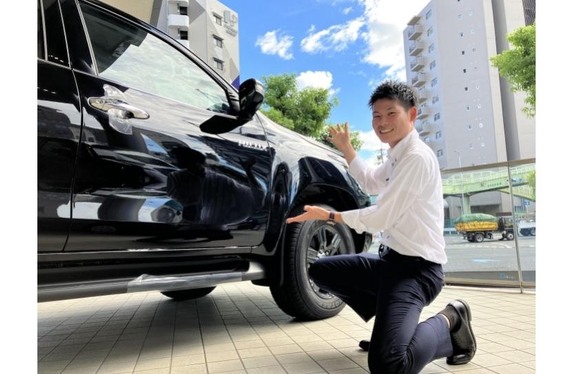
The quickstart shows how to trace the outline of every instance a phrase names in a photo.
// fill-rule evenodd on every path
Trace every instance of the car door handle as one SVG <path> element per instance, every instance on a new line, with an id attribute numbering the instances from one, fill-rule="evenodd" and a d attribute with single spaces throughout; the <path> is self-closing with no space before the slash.
<path id="1" fill-rule="evenodd" d="M 122 119 L 128 119 L 132 118 L 139 119 L 147 119 L 150 117 L 148 113 L 142 109 L 138 108 L 116 98 L 107 97 L 90 97 L 88 100 L 89 104 L 94 108 L 107 112 L 110 112 L 110 110 L 114 109 L 112 112 L 114 116 L 116 116 Z"/>

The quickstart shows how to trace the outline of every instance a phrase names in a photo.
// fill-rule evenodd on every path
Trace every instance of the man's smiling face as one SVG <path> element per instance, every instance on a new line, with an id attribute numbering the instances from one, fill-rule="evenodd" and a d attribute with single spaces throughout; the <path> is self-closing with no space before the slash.
<path id="1" fill-rule="evenodd" d="M 373 103 L 372 108 L 372 126 L 376 134 L 381 141 L 388 144 L 392 148 L 401 140 L 413 129 L 414 123 L 417 114 L 417 110 L 414 106 L 407 112 L 398 100 L 380 99 Z"/>

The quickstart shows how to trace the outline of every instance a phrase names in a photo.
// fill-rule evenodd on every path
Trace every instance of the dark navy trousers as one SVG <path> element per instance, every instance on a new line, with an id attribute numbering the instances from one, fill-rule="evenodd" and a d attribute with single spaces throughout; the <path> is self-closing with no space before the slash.
<path id="1" fill-rule="evenodd" d="M 349 306 L 366 322 L 375 316 L 368 355 L 368 365 L 371 373 L 419 373 L 427 364 L 436 359 L 452 355 L 452 345 L 448 325 L 443 316 L 436 315 L 419 324 L 422 309 L 433 301 L 444 286 L 443 266 L 418 257 L 404 256 L 390 249 L 383 255 L 369 253 L 334 256 L 321 258 L 309 267 L 309 275 L 320 288 L 337 296 Z"/>

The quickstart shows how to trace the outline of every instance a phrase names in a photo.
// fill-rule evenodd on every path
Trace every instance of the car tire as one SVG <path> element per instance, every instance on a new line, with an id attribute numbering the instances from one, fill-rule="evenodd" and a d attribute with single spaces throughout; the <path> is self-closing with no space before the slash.
<path id="1" fill-rule="evenodd" d="M 474 237 L 474 241 L 480 243 L 481 241 L 482 243 L 484 239 L 484 235 L 480 233 L 476 233 Z"/>
<path id="2" fill-rule="evenodd" d="M 284 258 L 283 267 L 284 279 L 281 285 L 275 284 L 270 286 L 271 293 L 276 303 L 283 312 L 300 320 L 319 320 L 335 316 L 347 305 L 337 297 L 325 291 L 319 289 L 309 277 L 308 272 L 309 266 L 320 257 L 342 254 L 349 254 L 356 253 L 351 230 L 346 224 L 341 223 L 331 224 L 325 221 L 315 220 L 288 224 L 284 245 Z M 301 214 L 304 210 L 300 207 L 293 211 L 293 216 Z M 333 208 L 325 205 L 318 205 L 328 210 L 333 210 Z"/>
<path id="3" fill-rule="evenodd" d="M 169 291 L 165 291 L 161 292 L 163 295 L 173 299 L 174 300 L 179 301 L 196 299 L 207 295 L 213 291 L 216 287 L 207 287 L 209 288 L 191 289 L 185 290 Z"/>
<path id="4" fill-rule="evenodd" d="M 530 228 L 529 232 L 529 236 L 536 236 L 536 228 Z"/>
<path id="5" fill-rule="evenodd" d="M 506 239 L 509 240 L 513 240 L 514 238 L 514 233 L 512 232 L 508 232 L 506 235 Z"/>

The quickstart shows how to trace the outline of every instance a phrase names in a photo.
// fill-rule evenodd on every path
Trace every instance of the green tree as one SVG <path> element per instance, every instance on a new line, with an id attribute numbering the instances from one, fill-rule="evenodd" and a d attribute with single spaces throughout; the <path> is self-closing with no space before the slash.
<path id="1" fill-rule="evenodd" d="M 309 87 L 299 90 L 297 86 L 295 74 L 284 74 L 273 76 L 262 76 L 266 88 L 265 97 L 261 111 L 272 120 L 283 126 L 303 135 L 311 137 L 332 147 L 331 143 L 326 140 L 328 133 L 326 121 L 329 117 L 332 108 L 339 104 L 337 97 L 330 98 L 328 90 L 323 88 Z M 358 150 L 362 143 L 358 137 L 358 132 L 353 132 L 352 137 L 352 144 Z"/>
<path id="2" fill-rule="evenodd" d="M 521 91 L 527 94 L 525 101 L 526 105 L 523 109 L 523 112 L 530 117 L 535 117 L 536 99 L 536 26 L 534 22 L 533 24 L 519 28 L 507 35 L 507 39 L 513 48 L 506 50 L 490 59 L 494 67 L 498 68 L 501 76 L 508 78 L 512 92 Z"/>
<path id="3" fill-rule="evenodd" d="M 526 180 L 528 184 L 532 189 L 533 195 L 533 201 L 536 201 L 536 171 L 533 171 L 526 176 Z"/>
<path id="4" fill-rule="evenodd" d="M 358 131 L 354 131 L 350 133 L 351 139 L 351 143 L 353 147 L 355 150 L 359 150 L 362 146 L 363 145 L 363 141 L 359 138 L 360 132 Z M 325 126 L 320 136 L 317 140 L 331 147 L 336 149 L 332 143 L 328 140 L 329 135 L 328 126 L 336 126 L 333 124 L 327 124 L 329 125 Z"/>

